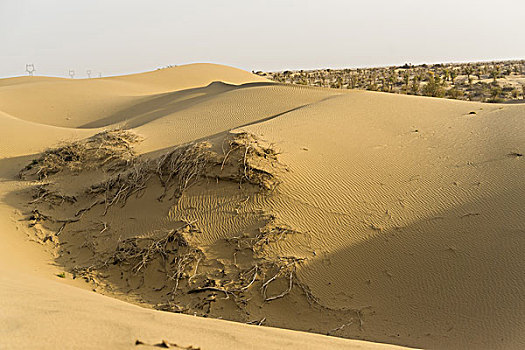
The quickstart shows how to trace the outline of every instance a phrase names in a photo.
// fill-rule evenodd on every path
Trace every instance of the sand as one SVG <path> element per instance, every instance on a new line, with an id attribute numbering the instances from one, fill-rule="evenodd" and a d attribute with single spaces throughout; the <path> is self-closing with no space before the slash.
<path id="1" fill-rule="evenodd" d="M 1 188 L 2 282 L 0 343 L 12 347 L 133 347 L 136 339 L 152 345 L 163 340 L 186 347 L 217 348 L 358 348 L 384 348 L 383 343 L 419 348 L 462 349 L 517 349 L 525 347 L 524 265 L 521 253 L 525 247 L 524 198 L 525 106 L 477 103 L 359 91 L 348 91 L 272 83 L 250 73 L 223 66 L 198 64 L 121 77 L 81 80 L 29 77 L 0 80 L 0 150 Z M 62 167 L 45 167 L 57 154 L 65 160 Z M 21 180 L 17 174 L 34 159 L 40 159 L 23 172 Z M 40 153 L 54 147 L 43 159 Z"/>

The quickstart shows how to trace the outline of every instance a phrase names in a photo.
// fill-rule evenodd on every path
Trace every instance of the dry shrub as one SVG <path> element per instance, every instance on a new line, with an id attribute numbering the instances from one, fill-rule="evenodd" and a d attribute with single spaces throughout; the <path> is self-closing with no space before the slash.
<path id="1" fill-rule="evenodd" d="M 165 154 L 153 159 L 136 161 L 125 169 L 101 183 L 91 186 L 87 192 L 90 194 L 103 195 L 103 199 L 99 202 L 105 204 L 105 213 L 112 206 L 118 203 L 123 207 L 129 197 L 135 194 L 139 194 L 146 189 L 148 181 L 155 175 L 159 180 L 164 190 L 157 199 L 162 200 L 167 196 L 169 191 L 173 189 L 173 193 L 168 199 L 177 201 L 181 198 L 185 190 L 200 180 L 207 178 L 217 180 L 224 180 L 255 185 L 264 190 L 273 190 L 279 183 L 275 174 L 277 161 L 277 154 L 271 146 L 265 146 L 254 135 L 242 133 L 227 141 L 228 149 L 221 155 L 211 150 L 211 144 L 207 142 L 198 142 L 180 146 Z"/>
<path id="2" fill-rule="evenodd" d="M 119 243 L 114 253 L 104 262 L 103 266 L 115 265 L 124 266 L 128 266 L 133 274 L 143 273 L 146 267 L 154 262 L 158 262 L 163 267 L 168 281 L 173 281 L 173 292 L 177 291 L 180 280 L 190 278 L 195 265 L 204 258 L 204 254 L 201 249 L 190 244 L 185 235 L 185 231 L 194 231 L 197 229 L 190 223 L 185 223 L 182 227 L 165 232 L 161 237 L 134 237 L 126 239 Z"/>
<path id="3" fill-rule="evenodd" d="M 153 161 L 154 165 L 154 170 L 165 190 L 159 199 L 165 198 L 168 190 L 174 187 L 173 198 L 178 199 L 185 190 L 200 179 L 207 178 L 226 180 L 230 180 L 241 183 L 246 182 L 267 190 L 274 189 L 278 183 L 274 167 L 278 164 L 277 153 L 271 145 L 267 146 L 254 135 L 246 133 L 239 133 L 226 141 L 227 149 L 220 155 L 211 150 L 212 146 L 209 142 L 199 142 L 181 146 Z"/>
<path id="4" fill-rule="evenodd" d="M 89 187 L 88 194 L 103 195 L 103 199 L 99 202 L 105 204 L 104 215 L 110 207 L 116 204 L 124 206 L 131 195 L 139 195 L 142 191 L 146 189 L 148 181 L 156 174 L 164 188 L 164 192 L 159 198 L 159 200 L 163 199 L 170 188 L 176 187 L 172 198 L 180 198 L 185 189 L 202 177 L 205 174 L 207 166 L 214 158 L 214 154 L 209 151 L 209 143 L 201 142 L 178 147 L 172 151 L 154 159 L 136 161 L 126 169 L 111 177 L 107 180 Z"/>
<path id="5" fill-rule="evenodd" d="M 210 165 L 217 164 L 218 160 L 216 153 L 210 151 L 211 145 L 207 142 L 198 142 L 198 143 L 186 145 L 175 149 L 153 161 L 154 165 L 154 171 L 164 188 L 164 192 L 159 198 L 159 200 L 163 199 L 170 188 L 175 187 L 173 198 L 180 198 L 186 189 L 200 178 L 205 176 Z"/>
<path id="6" fill-rule="evenodd" d="M 276 171 L 275 166 L 279 164 L 277 157 L 278 154 L 273 145 L 266 145 L 259 139 L 255 135 L 247 133 L 235 134 L 232 139 L 228 141 L 228 149 L 225 153 L 222 163 L 221 170 L 229 160 L 237 170 L 233 175 L 232 179 L 239 182 L 246 182 L 258 186 L 263 189 L 268 190 L 273 190 L 280 183 L 275 175 Z"/>
<path id="7" fill-rule="evenodd" d="M 130 286 L 129 281 L 142 283 L 137 288 L 149 288 L 148 281 L 154 278 L 155 284 L 161 283 L 160 288 L 153 289 L 164 304 L 159 304 L 162 309 L 192 313 L 203 312 L 201 305 L 209 305 L 219 295 L 221 299 L 230 299 L 242 313 L 251 299 L 266 303 L 283 298 L 292 293 L 303 293 L 310 299 L 314 300 L 299 280 L 296 270 L 305 258 L 277 256 L 278 252 L 273 252 L 274 245 L 299 232 L 275 222 L 275 216 L 269 215 L 267 224 L 258 231 L 225 240 L 232 245 L 233 260 L 213 258 L 213 247 L 198 244 L 200 230 L 191 221 L 176 229 L 155 231 L 151 234 L 131 237 L 121 241 L 105 221 L 98 221 L 101 235 L 105 231 L 104 244 L 97 244 L 100 236 L 89 238 L 80 248 L 90 248 L 92 255 L 84 266 L 76 266 L 73 271 L 96 283 L 98 277 L 114 281 L 120 276 Z M 132 148 L 135 138 L 128 139 L 125 132 L 115 131 L 97 135 L 90 139 L 47 152 L 26 170 L 34 170 L 33 174 L 42 178 L 65 169 L 81 171 L 94 164 L 98 166 L 111 164 L 111 169 L 116 169 L 117 164 L 123 164 L 116 172 L 108 175 L 106 180 L 92 186 L 78 196 L 78 203 L 88 198 L 92 204 L 79 210 L 73 219 L 55 219 L 47 216 L 35 209 L 29 219 L 34 225 L 45 222 L 59 227 L 57 237 L 68 224 L 85 219 L 82 215 L 97 205 L 105 205 L 104 214 L 114 205 L 124 206 L 131 196 L 139 196 L 149 187 L 158 189 L 157 177 L 162 187 L 159 199 L 168 198 L 178 200 L 188 188 L 200 181 L 223 181 L 239 184 L 247 184 L 248 190 L 264 191 L 273 190 L 279 183 L 277 175 L 280 166 L 275 149 L 252 134 L 244 133 L 230 135 L 223 143 L 223 153 L 208 142 L 196 142 L 180 146 L 155 158 L 136 158 Z M 50 203 L 58 205 L 75 202 L 77 198 L 63 194 L 58 181 L 55 186 L 41 185 L 36 188 L 33 203 Z M 55 161 L 56 168 L 51 168 L 50 160 L 56 158 L 62 162 Z M 72 149 L 74 154 L 71 160 L 64 158 Z M 242 259 L 237 263 L 236 254 L 242 250 Z"/>
<path id="8" fill-rule="evenodd" d="M 20 178 L 24 179 L 29 178 L 44 179 L 51 175 L 67 170 L 78 173 L 84 170 L 99 168 L 114 170 L 119 169 L 128 165 L 133 162 L 135 155 L 132 145 L 140 140 L 139 136 L 131 132 L 123 130 L 113 130 L 99 133 L 88 139 L 65 144 L 59 147 L 46 150 L 40 158 L 34 160 L 28 165 L 20 171 Z"/>
<path id="9" fill-rule="evenodd" d="M 92 186 L 86 191 L 90 194 L 101 195 L 105 197 L 99 202 L 95 202 L 95 204 L 105 204 L 104 216 L 106 214 L 108 209 L 115 204 L 119 204 L 123 207 L 132 195 L 141 193 L 142 191 L 146 189 L 148 180 L 151 178 L 152 174 L 147 162 L 136 162 L 131 167 L 101 183 Z"/>

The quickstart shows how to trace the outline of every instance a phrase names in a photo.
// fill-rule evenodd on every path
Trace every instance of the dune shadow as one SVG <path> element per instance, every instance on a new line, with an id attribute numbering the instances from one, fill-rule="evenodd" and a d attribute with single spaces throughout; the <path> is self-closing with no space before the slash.
<path id="1" fill-rule="evenodd" d="M 121 124 L 126 128 L 133 128 L 138 127 L 164 116 L 170 114 L 184 110 L 194 105 L 228 92 L 240 89 L 275 85 L 275 83 L 269 82 L 256 82 L 237 85 L 216 81 L 204 87 L 194 88 L 170 92 L 157 95 L 140 98 L 138 102 L 126 108 L 106 117 L 80 126 L 79 128 L 100 128 L 115 124 Z"/>
<path id="2" fill-rule="evenodd" d="M 314 281 L 313 291 L 324 303 L 338 305 L 337 296 L 345 295 L 342 300 L 351 300 L 344 306 L 363 310 L 363 329 L 349 328 L 347 337 L 419 347 L 442 349 L 500 349 L 521 348 L 525 342 L 524 330 L 525 304 L 523 293 L 525 286 L 523 253 L 525 249 L 525 222 L 516 218 L 525 216 L 525 210 L 517 203 L 509 204 L 510 191 L 493 198 L 484 198 L 490 205 L 485 207 L 477 201 L 454 207 L 447 211 L 409 225 L 379 232 L 371 229 L 371 237 L 337 252 L 331 252 L 309 264 L 303 272 L 306 282 Z M 523 188 L 514 190 L 523 192 Z"/>

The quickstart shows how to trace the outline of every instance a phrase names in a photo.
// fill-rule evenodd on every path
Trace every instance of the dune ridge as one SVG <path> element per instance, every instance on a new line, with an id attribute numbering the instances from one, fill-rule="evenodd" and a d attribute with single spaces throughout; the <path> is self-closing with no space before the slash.
<path id="1" fill-rule="evenodd" d="M 525 227 L 522 220 L 525 189 L 519 175 L 524 171 L 524 106 L 474 103 L 359 91 L 343 91 L 272 83 L 249 73 L 216 65 L 189 65 L 136 75 L 77 81 L 17 78 L 0 82 L 0 121 L 12 136 L 0 146 L 4 178 L 2 205 L 19 222 L 16 226 L 52 254 L 67 282 L 130 302 L 158 309 L 412 347 L 509 349 L 523 347 L 523 252 Z M 105 133 L 127 132 L 141 140 L 125 146 L 133 155 L 124 159 L 116 145 L 86 143 L 87 138 Z M 43 175 L 37 171 L 50 159 L 37 156 L 50 146 L 65 165 Z M 383 345 L 324 338 L 321 346 L 367 348 Z M 29 164 L 24 181 L 15 180 L 16 174 Z M 80 152 L 72 144 L 82 145 L 92 151 Z M 72 159 L 90 167 L 72 167 Z M 56 289 L 56 281 L 43 284 Z"/>

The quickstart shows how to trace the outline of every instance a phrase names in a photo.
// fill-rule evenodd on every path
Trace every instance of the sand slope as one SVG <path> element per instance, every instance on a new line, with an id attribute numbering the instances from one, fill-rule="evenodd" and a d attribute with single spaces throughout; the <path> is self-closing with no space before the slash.
<path id="1" fill-rule="evenodd" d="M 3 79 L 0 85 L 0 102 L 1 110 L 18 118 L 43 124 L 58 126 L 79 127 L 121 111 L 143 101 L 143 98 L 150 99 L 154 97 L 169 92 L 203 87 L 215 81 L 220 81 L 231 84 L 238 84 L 252 82 L 266 82 L 267 80 L 247 72 L 233 68 L 208 64 L 194 64 L 185 66 L 126 76 L 78 80 L 59 78 L 35 77 L 26 77 Z"/>
<path id="2" fill-rule="evenodd" d="M 22 277 L 11 268 L 9 272 L 2 270 L 0 278 L 1 314 L 0 343 L 3 347 L 11 349 L 25 349 L 29 348 L 48 349 L 66 348 L 71 349 L 99 349 L 103 348 L 122 349 L 156 348 L 144 345 L 135 346 L 136 339 L 151 345 L 160 343 L 164 340 L 185 347 L 191 346 L 202 349 L 280 349 L 284 347 L 298 349 L 393 349 L 402 348 L 360 341 L 353 341 L 311 334 L 257 326 L 251 326 L 213 319 L 203 319 L 192 316 L 164 313 L 145 309 L 37 276 L 26 275 Z"/>
<path id="3" fill-rule="evenodd" d="M 298 230 L 308 230 L 317 240 L 317 260 L 303 272 L 315 293 L 328 303 L 370 307 L 365 330 L 374 340 L 400 339 L 403 344 L 430 347 L 457 348 L 520 348 L 523 343 L 524 308 L 522 292 L 524 287 L 522 254 L 524 247 L 523 199 L 525 189 L 520 178 L 525 166 L 522 158 L 514 154 L 525 147 L 523 107 L 507 108 L 437 100 L 363 93 L 330 101 L 267 123 L 252 126 L 251 131 L 283 140 L 283 161 L 292 167 L 273 204 L 284 222 L 295 222 Z"/>
<path id="4" fill-rule="evenodd" d="M 281 183 L 272 193 L 262 193 L 248 184 L 239 187 L 227 179 L 203 180 L 186 190 L 177 202 L 155 200 L 163 190 L 155 180 L 148 180 L 143 196 L 130 198 L 124 207 L 111 208 L 106 215 L 98 206 L 56 236 L 57 248 L 48 241 L 41 248 L 57 255 L 57 269 L 68 270 L 92 262 L 124 238 L 147 237 L 190 220 L 197 233 L 190 233 L 195 246 L 206 254 L 202 277 L 214 278 L 222 289 L 227 281 L 211 272 L 220 265 L 227 279 L 244 265 L 255 268 L 254 285 L 263 284 L 271 275 L 256 274 L 262 261 L 292 261 L 268 291 L 271 296 L 286 288 L 288 275 L 293 283 L 289 293 L 270 301 L 262 299 L 255 288 L 243 290 L 249 297 L 242 308 L 209 292 L 215 306 L 203 311 L 196 306 L 206 295 L 179 295 L 175 301 L 198 313 L 240 321 L 261 320 L 267 325 L 415 347 L 497 349 L 522 348 L 525 344 L 524 265 L 522 255 L 525 246 L 523 221 L 525 190 L 523 183 L 525 137 L 525 105 L 493 105 L 357 91 L 333 90 L 268 83 L 246 72 L 216 65 L 191 65 L 137 75 L 79 81 L 44 78 L 17 78 L 0 81 L 0 122 L 7 137 L 0 144 L 2 174 L 3 214 L 21 222 L 3 228 L 3 234 L 38 237 L 27 225 L 27 214 L 34 208 L 54 217 L 72 213 L 93 200 L 84 193 L 86 187 L 107 176 L 93 169 L 74 176 L 59 174 L 49 178 L 59 188 L 79 198 L 73 205 L 28 204 L 31 183 L 14 180 L 17 172 L 45 148 L 88 137 L 106 128 L 120 126 L 144 138 L 134 146 L 138 153 L 152 159 L 184 143 L 209 140 L 219 156 L 233 133 L 248 132 L 277 149 L 278 164 L 269 164 Z M 86 310 L 73 300 L 80 297 L 95 308 L 110 304 L 113 311 L 103 313 L 114 322 L 126 322 L 133 331 L 145 326 L 145 318 L 157 319 L 158 328 L 115 335 L 106 341 L 125 347 L 132 333 L 154 343 L 171 321 L 193 329 L 219 327 L 240 334 L 238 346 L 258 332 L 282 332 L 277 330 L 226 323 L 144 310 L 52 281 L 29 282 L 27 277 L 16 275 L 10 288 L 2 288 L 12 301 L 38 286 L 44 293 L 60 294 L 63 304 L 84 317 Z M 139 304 L 156 305 L 168 299 L 153 264 L 141 282 L 132 273 L 123 281 L 116 277 L 127 271 L 117 267 L 94 269 L 97 291 Z M 267 346 L 281 348 L 284 341 L 293 341 L 291 347 L 377 346 L 297 333 L 278 333 L 282 340 Z M 268 223 L 286 232 L 266 245 L 263 255 L 252 258 L 241 245 L 241 238 L 268 228 Z M 105 235 L 79 236 L 77 232 L 89 232 L 97 221 L 106 223 Z M 215 345 L 213 338 L 229 346 L 223 333 L 214 335 L 193 346 Z M 27 268 L 40 276 L 54 273 L 36 262 Z M 36 230 L 53 235 L 58 226 L 38 224 Z M 99 334 L 98 318 L 82 324 Z M 24 329 L 4 331 L 5 336 L 25 337 Z M 138 313 L 136 322 L 122 320 L 129 311 Z M 183 344 L 192 344 L 192 338 L 172 333 Z M 233 239 L 243 255 L 231 255 Z M 19 308 L 12 305 L 7 317 L 13 318 Z M 1 262 L 4 267 L 17 257 L 8 257 Z M 65 281 L 79 286 L 86 283 L 71 281 L 69 273 Z"/>

